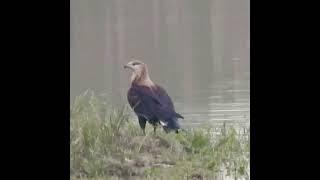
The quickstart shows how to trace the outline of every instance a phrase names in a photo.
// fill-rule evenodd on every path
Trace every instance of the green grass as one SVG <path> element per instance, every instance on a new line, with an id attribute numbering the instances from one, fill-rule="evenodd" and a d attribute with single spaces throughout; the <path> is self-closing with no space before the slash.
<path id="1" fill-rule="evenodd" d="M 162 129 L 158 128 L 156 136 L 153 133 L 153 128 L 147 125 L 146 130 L 147 135 L 144 137 L 136 119 L 129 116 L 131 110 L 127 106 L 119 107 L 114 107 L 107 103 L 106 99 L 89 91 L 87 91 L 76 98 L 71 108 L 70 127 L 70 165 L 71 179 L 169 179 L 216 179 L 219 175 L 221 170 L 225 169 L 234 179 L 241 178 L 249 179 L 248 171 L 250 155 L 249 131 L 245 134 L 239 134 L 232 126 L 222 127 L 218 128 L 221 132 L 217 134 L 212 133 L 218 127 L 212 128 L 212 127 L 188 129 L 177 134 L 173 133 L 168 134 L 164 133 Z"/>

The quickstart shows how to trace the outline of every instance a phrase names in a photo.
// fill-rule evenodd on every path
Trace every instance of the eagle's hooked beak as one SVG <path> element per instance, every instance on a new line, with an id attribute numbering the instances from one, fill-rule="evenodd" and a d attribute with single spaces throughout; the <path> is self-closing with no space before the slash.
<path id="1" fill-rule="evenodd" d="M 134 69 L 129 65 L 127 64 L 128 65 L 124 65 L 124 68 Z"/>

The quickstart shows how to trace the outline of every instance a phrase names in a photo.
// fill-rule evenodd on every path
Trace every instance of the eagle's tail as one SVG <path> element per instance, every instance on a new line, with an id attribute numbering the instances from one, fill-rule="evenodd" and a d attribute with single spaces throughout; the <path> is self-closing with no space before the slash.
<path id="1" fill-rule="evenodd" d="M 178 130 L 179 128 L 180 130 L 180 125 L 178 121 L 178 118 L 174 117 L 175 118 L 172 118 L 164 122 L 162 121 L 160 121 L 160 123 L 165 131 L 166 132 L 175 131 L 177 134 Z"/>
<path id="2" fill-rule="evenodd" d="M 178 113 L 175 113 L 176 117 L 179 118 L 184 119 L 184 117 Z"/>

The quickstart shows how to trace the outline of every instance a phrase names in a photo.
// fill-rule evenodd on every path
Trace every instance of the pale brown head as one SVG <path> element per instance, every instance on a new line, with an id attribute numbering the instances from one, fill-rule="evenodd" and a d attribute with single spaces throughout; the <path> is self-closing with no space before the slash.
<path id="1" fill-rule="evenodd" d="M 146 64 L 141 61 L 133 59 L 133 60 L 128 63 L 129 64 L 124 65 L 124 68 L 130 69 L 132 72 L 131 79 L 131 83 L 133 84 L 149 86 L 154 86 L 154 84 L 151 80 L 148 73 L 148 69 Z"/>

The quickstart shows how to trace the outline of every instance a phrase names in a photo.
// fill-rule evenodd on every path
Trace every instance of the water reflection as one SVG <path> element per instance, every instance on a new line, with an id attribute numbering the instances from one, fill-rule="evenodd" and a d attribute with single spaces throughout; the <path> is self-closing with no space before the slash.
<path id="1" fill-rule="evenodd" d="M 244 125 L 248 125 L 250 121 L 250 90 L 248 85 L 249 81 L 244 80 L 239 82 L 232 83 L 238 85 L 233 87 L 235 89 L 230 89 L 230 81 L 221 82 L 211 86 L 206 89 L 199 89 L 195 91 L 188 97 L 176 95 L 175 97 L 177 102 L 175 103 L 177 111 L 181 112 L 185 117 L 185 119 L 181 121 L 184 126 L 198 126 L 205 125 L 209 122 L 211 124 L 220 124 L 224 122 L 240 124 Z"/>
<path id="2" fill-rule="evenodd" d="M 126 93 L 129 86 L 129 73 L 123 70 L 123 66 L 133 56 L 145 62 L 148 66 L 152 80 L 164 87 L 172 98 L 179 113 L 183 114 L 185 118 L 182 122 L 182 126 L 191 126 L 202 125 L 207 123 L 234 122 L 238 123 L 249 122 L 250 101 L 249 42 L 249 0 L 206 0 L 202 1 L 170 0 L 153 0 L 125 1 L 121 0 L 97 1 L 71 0 L 70 27 L 70 63 L 71 71 L 70 88 L 71 99 L 88 89 L 92 89 L 99 93 L 108 93 L 113 104 L 126 104 Z"/>

